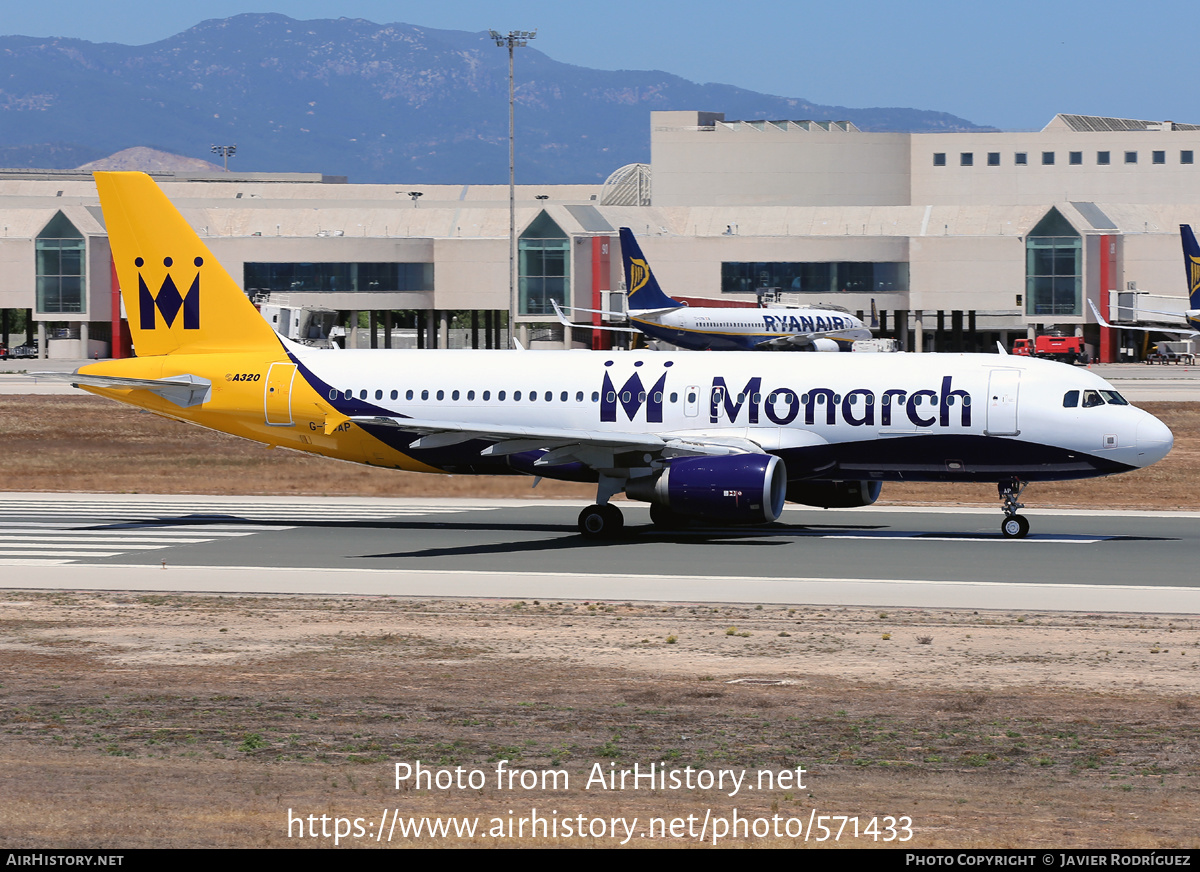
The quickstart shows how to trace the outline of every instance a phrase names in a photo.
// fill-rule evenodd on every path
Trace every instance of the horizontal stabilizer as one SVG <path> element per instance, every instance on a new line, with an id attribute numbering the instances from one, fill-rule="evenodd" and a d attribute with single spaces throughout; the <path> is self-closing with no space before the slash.
<path id="1" fill-rule="evenodd" d="M 202 404 L 211 400 L 211 381 L 196 375 L 188 374 L 157 379 L 151 379 L 85 374 L 77 372 L 70 373 L 54 372 L 30 373 L 32 377 L 66 381 L 77 387 L 82 386 L 114 389 L 147 390 L 162 397 L 177 406 L 185 408 Z"/>

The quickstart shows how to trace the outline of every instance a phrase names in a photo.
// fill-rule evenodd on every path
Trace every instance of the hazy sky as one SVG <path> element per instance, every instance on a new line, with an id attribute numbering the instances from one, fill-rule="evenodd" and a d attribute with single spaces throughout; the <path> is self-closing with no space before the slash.
<path id="1" fill-rule="evenodd" d="M 465 31 L 538 29 L 534 47 L 557 60 L 600 69 L 661 69 L 694 81 L 724 83 L 772 94 L 852 107 L 897 106 L 947 111 L 978 123 L 1009 129 L 1039 129 L 1057 112 L 1200 122 L 1194 56 L 1195 9 L 1174 0 L 1143 0 L 1142 5 L 1106 0 L 1016 0 L 989 4 L 923 0 L 880 2 L 805 3 L 759 0 L 694 0 L 686 4 L 609 0 L 592 4 L 537 0 L 458 0 L 437 4 L 373 0 L 208 0 L 201 13 L 156 0 L 58 0 L 49 4 L 7 3 L 0 26 L 5 35 L 76 37 L 96 42 L 150 43 L 186 29 L 204 18 L 222 18 L 245 12 L 277 12 L 299 19 L 349 17 Z M 719 106 L 682 108 L 722 111 Z"/>

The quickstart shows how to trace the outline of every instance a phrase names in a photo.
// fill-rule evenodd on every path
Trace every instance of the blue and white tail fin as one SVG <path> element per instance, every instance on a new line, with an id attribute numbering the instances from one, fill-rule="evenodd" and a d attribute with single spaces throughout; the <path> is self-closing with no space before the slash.
<path id="1" fill-rule="evenodd" d="M 656 310 L 680 308 L 683 304 L 666 295 L 659 286 L 630 228 L 621 227 L 620 235 L 624 273 L 627 291 L 627 310 Z"/>
<path id="2" fill-rule="evenodd" d="M 1189 326 L 1193 329 L 1200 330 L 1200 247 L 1192 230 L 1189 225 L 1180 225 L 1180 228 L 1187 280 L 1189 300 L 1189 309 L 1187 316 Z"/>

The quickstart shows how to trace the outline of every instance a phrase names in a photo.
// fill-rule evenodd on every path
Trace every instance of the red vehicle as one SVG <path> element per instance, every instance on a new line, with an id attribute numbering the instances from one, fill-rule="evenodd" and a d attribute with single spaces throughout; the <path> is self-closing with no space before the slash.
<path id="1" fill-rule="evenodd" d="M 1089 363 L 1089 357 L 1084 347 L 1082 337 L 1064 335 L 1060 333 L 1038 335 L 1035 340 L 1023 339 L 1016 339 L 1012 350 L 1013 355 L 1028 356 L 1056 360 L 1064 363 L 1085 365 Z"/>

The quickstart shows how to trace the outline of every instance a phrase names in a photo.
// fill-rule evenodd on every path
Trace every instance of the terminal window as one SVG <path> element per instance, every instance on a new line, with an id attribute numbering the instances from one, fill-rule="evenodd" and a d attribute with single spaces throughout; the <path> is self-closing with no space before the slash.
<path id="1" fill-rule="evenodd" d="M 1042 152 L 1042 165 L 1054 165 L 1055 161 L 1055 152 Z"/>
<path id="2" fill-rule="evenodd" d="M 260 263 L 248 262 L 244 264 L 244 289 L 251 295 L 277 293 L 320 293 L 430 291 L 434 290 L 433 263 L 339 263 L 321 262 Z"/>
<path id="3" fill-rule="evenodd" d="M 721 292 L 748 294 L 767 289 L 801 293 L 887 293 L 908 291 L 909 269 L 906 262 L 723 262 L 721 266 Z"/>
<path id="4" fill-rule="evenodd" d="M 1069 165 L 1082 165 L 1082 152 L 1074 151 L 1069 152 Z"/>
<path id="5" fill-rule="evenodd" d="M 85 282 L 86 242 L 83 236 L 60 210 L 43 229 L 35 241 L 36 263 L 36 301 L 38 314 L 85 313 Z"/>
<path id="6" fill-rule="evenodd" d="M 1125 153 L 1124 162 L 1127 164 L 1137 164 L 1137 151 L 1126 151 Z"/>
<path id="7" fill-rule="evenodd" d="M 1191 150 L 1184 150 L 1180 152 L 1180 164 L 1194 164 L 1194 152 Z"/>
<path id="8" fill-rule="evenodd" d="M 960 165 L 966 167 L 973 166 L 973 153 L 960 153 Z"/>
<path id="9" fill-rule="evenodd" d="M 1097 165 L 1110 165 L 1111 161 L 1110 151 L 1097 151 Z"/>
<path id="10" fill-rule="evenodd" d="M 1152 164 L 1165 164 L 1165 151 L 1157 150 L 1152 151 Z"/>
<path id="11" fill-rule="evenodd" d="M 946 153 L 933 153 L 933 166 L 946 166 Z"/>
<path id="12" fill-rule="evenodd" d="M 1017 165 L 1027 165 L 1027 153 L 1021 152 L 1017 152 L 1014 156 L 1014 163 Z"/>
<path id="13" fill-rule="evenodd" d="M 996 152 L 989 152 L 987 156 L 987 166 L 1000 166 L 1000 153 Z"/>

